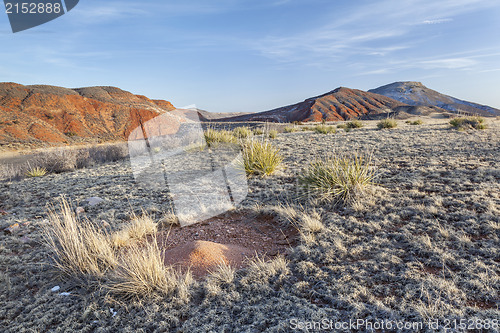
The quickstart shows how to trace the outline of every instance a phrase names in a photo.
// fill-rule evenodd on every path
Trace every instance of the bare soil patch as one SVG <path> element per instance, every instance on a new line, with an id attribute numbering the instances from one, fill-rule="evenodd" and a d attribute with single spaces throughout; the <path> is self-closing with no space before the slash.
<path id="1" fill-rule="evenodd" d="M 223 262 L 237 269 L 245 267 L 249 260 L 255 256 L 271 258 L 281 254 L 285 255 L 289 249 L 298 243 L 298 231 L 293 227 L 280 225 L 272 216 L 263 214 L 257 215 L 244 211 L 242 212 L 232 212 L 212 218 L 201 223 L 185 227 L 174 226 L 160 232 L 157 237 L 160 248 L 164 249 L 165 264 L 176 266 L 182 271 L 190 269 L 195 278 L 200 278 Z"/>

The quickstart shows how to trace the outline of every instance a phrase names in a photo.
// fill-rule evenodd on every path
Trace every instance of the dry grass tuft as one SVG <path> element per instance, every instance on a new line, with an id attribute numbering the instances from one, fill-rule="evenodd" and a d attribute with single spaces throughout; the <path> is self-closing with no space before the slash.
<path id="1" fill-rule="evenodd" d="M 172 268 L 164 265 L 161 252 L 156 241 L 156 239 L 144 245 L 135 244 L 128 248 L 118 266 L 111 274 L 110 278 L 104 286 L 110 293 L 117 296 L 122 299 L 136 299 L 158 295 L 164 296 L 172 294 L 177 290 L 185 291 L 184 287 L 191 284 L 192 278 L 189 272 L 185 275 L 181 275 Z M 184 291 L 182 296 L 186 297 Z"/>
<path id="2" fill-rule="evenodd" d="M 233 131 L 233 135 L 238 138 L 242 139 L 243 138 L 248 138 L 252 136 L 253 134 L 252 130 L 249 128 L 244 126 L 242 127 L 236 127 Z"/>
<path id="3" fill-rule="evenodd" d="M 45 176 L 48 172 L 47 169 L 46 169 L 42 167 L 35 167 L 26 172 L 26 177 L 30 178 L 41 177 Z"/>
<path id="4" fill-rule="evenodd" d="M 336 128 L 334 126 L 330 126 L 323 124 L 322 124 L 314 127 L 313 129 L 315 133 L 326 134 L 331 134 L 336 132 Z"/>
<path id="5" fill-rule="evenodd" d="M 292 126 L 287 126 L 284 128 L 284 132 L 287 133 L 291 133 L 300 131 L 299 126 L 294 125 Z"/>
<path id="6" fill-rule="evenodd" d="M 424 122 L 420 119 L 413 121 L 406 121 L 407 124 L 412 125 L 422 125 L 423 123 Z"/>
<path id="7" fill-rule="evenodd" d="M 225 130 L 218 130 L 210 128 L 204 132 L 205 139 L 208 146 L 211 147 L 217 146 L 220 143 L 236 143 L 237 141 L 236 137 L 234 136 L 232 132 Z"/>
<path id="8" fill-rule="evenodd" d="M 278 133 L 278 131 L 276 130 L 269 130 L 268 135 L 269 138 L 274 139 L 277 137 Z"/>
<path id="9" fill-rule="evenodd" d="M 280 153 L 279 149 L 275 148 L 269 141 L 261 140 L 254 140 L 256 139 L 247 141 L 243 145 L 243 161 L 245 170 L 249 174 L 254 174 L 266 176 L 272 174 L 281 165 L 283 158 Z"/>
<path id="10" fill-rule="evenodd" d="M 345 203 L 351 203 L 355 201 L 357 196 L 367 187 L 374 184 L 376 173 L 371 164 L 372 159 L 371 155 L 356 153 L 352 154 L 342 154 L 329 158 L 317 160 L 311 163 L 299 176 L 299 183 L 308 191 L 323 201 L 333 201 Z"/>
<path id="11" fill-rule="evenodd" d="M 384 119 L 377 123 L 377 128 L 380 129 L 385 129 L 396 128 L 398 124 L 396 120 L 389 118 L 385 119 Z"/>
<path id="12" fill-rule="evenodd" d="M 157 233 L 157 223 L 155 223 L 151 217 L 144 213 L 141 217 L 134 217 L 130 225 L 123 229 L 113 234 L 111 238 L 113 247 L 118 248 L 129 245 L 132 241 L 138 241 L 145 238 L 147 235 L 151 235 Z"/>
<path id="13" fill-rule="evenodd" d="M 110 242 L 106 234 L 99 230 L 89 222 L 78 221 L 71 209 L 69 204 L 65 199 L 61 199 L 61 213 L 59 214 L 53 209 L 49 209 L 49 224 L 44 225 L 43 233 L 45 241 L 52 252 L 56 268 L 62 272 L 64 276 L 69 277 L 84 278 L 95 277 L 100 278 L 109 270 L 116 266 L 117 260 Z"/>
<path id="14" fill-rule="evenodd" d="M 228 264 L 224 261 L 222 261 L 216 268 L 214 271 L 210 271 L 209 274 L 210 274 L 209 279 L 219 284 L 229 284 L 233 282 L 235 277 L 235 269 Z"/>
<path id="15" fill-rule="evenodd" d="M 345 124 L 346 128 L 353 129 L 360 128 L 364 127 L 364 125 L 361 121 L 357 120 L 353 120 Z"/>
<path id="16" fill-rule="evenodd" d="M 451 120 L 450 121 L 450 125 L 454 128 L 458 130 L 462 130 L 473 129 L 481 130 L 486 129 L 486 124 L 484 124 L 484 118 L 480 117 L 459 117 Z"/>

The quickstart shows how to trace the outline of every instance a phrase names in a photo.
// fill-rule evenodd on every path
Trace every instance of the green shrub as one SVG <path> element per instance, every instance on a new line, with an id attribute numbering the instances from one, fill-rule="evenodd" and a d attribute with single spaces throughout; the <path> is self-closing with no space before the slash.
<path id="1" fill-rule="evenodd" d="M 253 135 L 253 133 L 251 129 L 247 127 L 238 127 L 233 130 L 233 135 L 238 138 L 247 138 Z"/>
<path id="2" fill-rule="evenodd" d="M 275 139 L 276 138 L 278 134 L 277 130 L 270 130 L 268 133 L 268 137 L 272 139 Z"/>
<path id="3" fill-rule="evenodd" d="M 314 130 L 316 133 L 325 134 L 335 133 L 336 131 L 335 127 L 322 124 L 314 127 Z"/>
<path id="4" fill-rule="evenodd" d="M 269 175 L 273 173 L 278 168 L 282 162 L 283 158 L 280 153 L 279 149 L 275 148 L 270 142 L 262 140 L 254 140 L 256 139 L 247 141 L 243 145 L 243 161 L 245 170 L 248 174 Z"/>
<path id="5" fill-rule="evenodd" d="M 356 197 L 361 194 L 366 187 L 373 184 L 376 176 L 375 170 L 371 165 L 371 155 L 354 153 L 356 154 L 343 154 L 324 159 L 319 159 L 311 163 L 299 176 L 299 184 L 309 192 L 322 201 L 332 201 L 346 203 L 355 201 Z"/>
<path id="6" fill-rule="evenodd" d="M 451 126 L 458 130 L 474 129 L 481 130 L 485 129 L 486 128 L 486 124 L 484 124 L 484 118 L 475 116 L 471 117 L 461 117 L 455 118 L 451 120 L 450 121 Z"/>
<path id="7" fill-rule="evenodd" d="M 397 127 L 397 121 L 393 119 L 387 118 L 388 119 L 384 119 L 377 123 L 378 130 L 379 129 L 386 129 L 393 128 Z"/>

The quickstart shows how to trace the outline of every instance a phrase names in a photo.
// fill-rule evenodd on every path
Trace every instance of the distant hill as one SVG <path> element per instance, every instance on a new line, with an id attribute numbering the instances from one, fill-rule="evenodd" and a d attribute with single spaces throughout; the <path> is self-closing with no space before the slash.
<path id="1" fill-rule="evenodd" d="M 88 142 L 113 141 L 126 139 L 133 129 L 139 126 L 141 122 L 145 122 L 165 112 L 176 109 L 170 102 L 162 100 L 152 100 L 144 96 L 138 95 L 113 87 L 93 87 L 73 89 L 42 85 L 34 85 L 28 86 L 12 83 L 0 83 L 0 145 L 39 147 L 45 146 L 47 142 L 53 144 Z"/>
<path id="2" fill-rule="evenodd" d="M 419 82 L 407 81 L 409 82 L 396 82 L 374 89 L 368 91 L 370 92 L 386 96 L 394 99 L 406 104 L 414 106 L 434 106 L 456 113 L 465 112 L 463 113 L 477 114 L 483 116 L 500 116 L 500 110 L 487 106 L 458 99 L 457 98 L 442 94 L 434 90 L 428 88 Z"/>
<path id="3" fill-rule="evenodd" d="M 279 122 L 287 122 L 298 121 L 307 122 L 311 121 L 316 122 L 323 120 L 328 121 L 339 121 L 356 118 L 369 114 L 378 114 L 390 112 L 396 108 L 405 104 L 385 96 L 354 89 L 341 87 L 325 94 L 307 99 L 300 103 L 278 108 L 268 111 L 220 119 L 224 121 L 256 121 Z"/>

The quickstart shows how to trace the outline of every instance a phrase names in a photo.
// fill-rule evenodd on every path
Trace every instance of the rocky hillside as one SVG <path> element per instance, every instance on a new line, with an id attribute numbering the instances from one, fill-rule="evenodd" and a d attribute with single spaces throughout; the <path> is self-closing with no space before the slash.
<path id="1" fill-rule="evenodd" d="M 233 117 L 225 118 L 224 121 L 256 121 L 285 122 L 300 121 L 307 122 L 311 121 L 315 122 L 323 120 L 330 121 L 340 121 L 354 118 L 358 118 L 367 114 L 377 114 L 390 112 L 396 108 L 405 104 L 384 96 L 359 90 L 341 87 L 327 93 L 316 97 L 307 99 L 302 102 L 264 112 Z"/>
<path id="2" fill-rule="evenodd" d="M 486 116 L 500 116 L 500 110 L 487 106 L 462 100 L 446 95 L 440 93 L 434 90 L 428 88 L 419 82 L 410 82 L 396 82 L 375 89 L 369 90 L 369 92 L 383 95 L 413 106 L 435 106 L 456 113 L 461 112 Z"/>
<path id="3" fill-rule="evenodd" d="M 126 139 L 133 129 L 162 113 L 175 109 L 171 103 L 163 100 L 151 100 L 144 96 L 138 95 L 113 87 L 93 87 L 73 89 L 41 85 L 26 86 L 13 83 L 0 83 L 0 143 L 2 148 L 39 147 L 54 144 L 113 141 Z"/>

